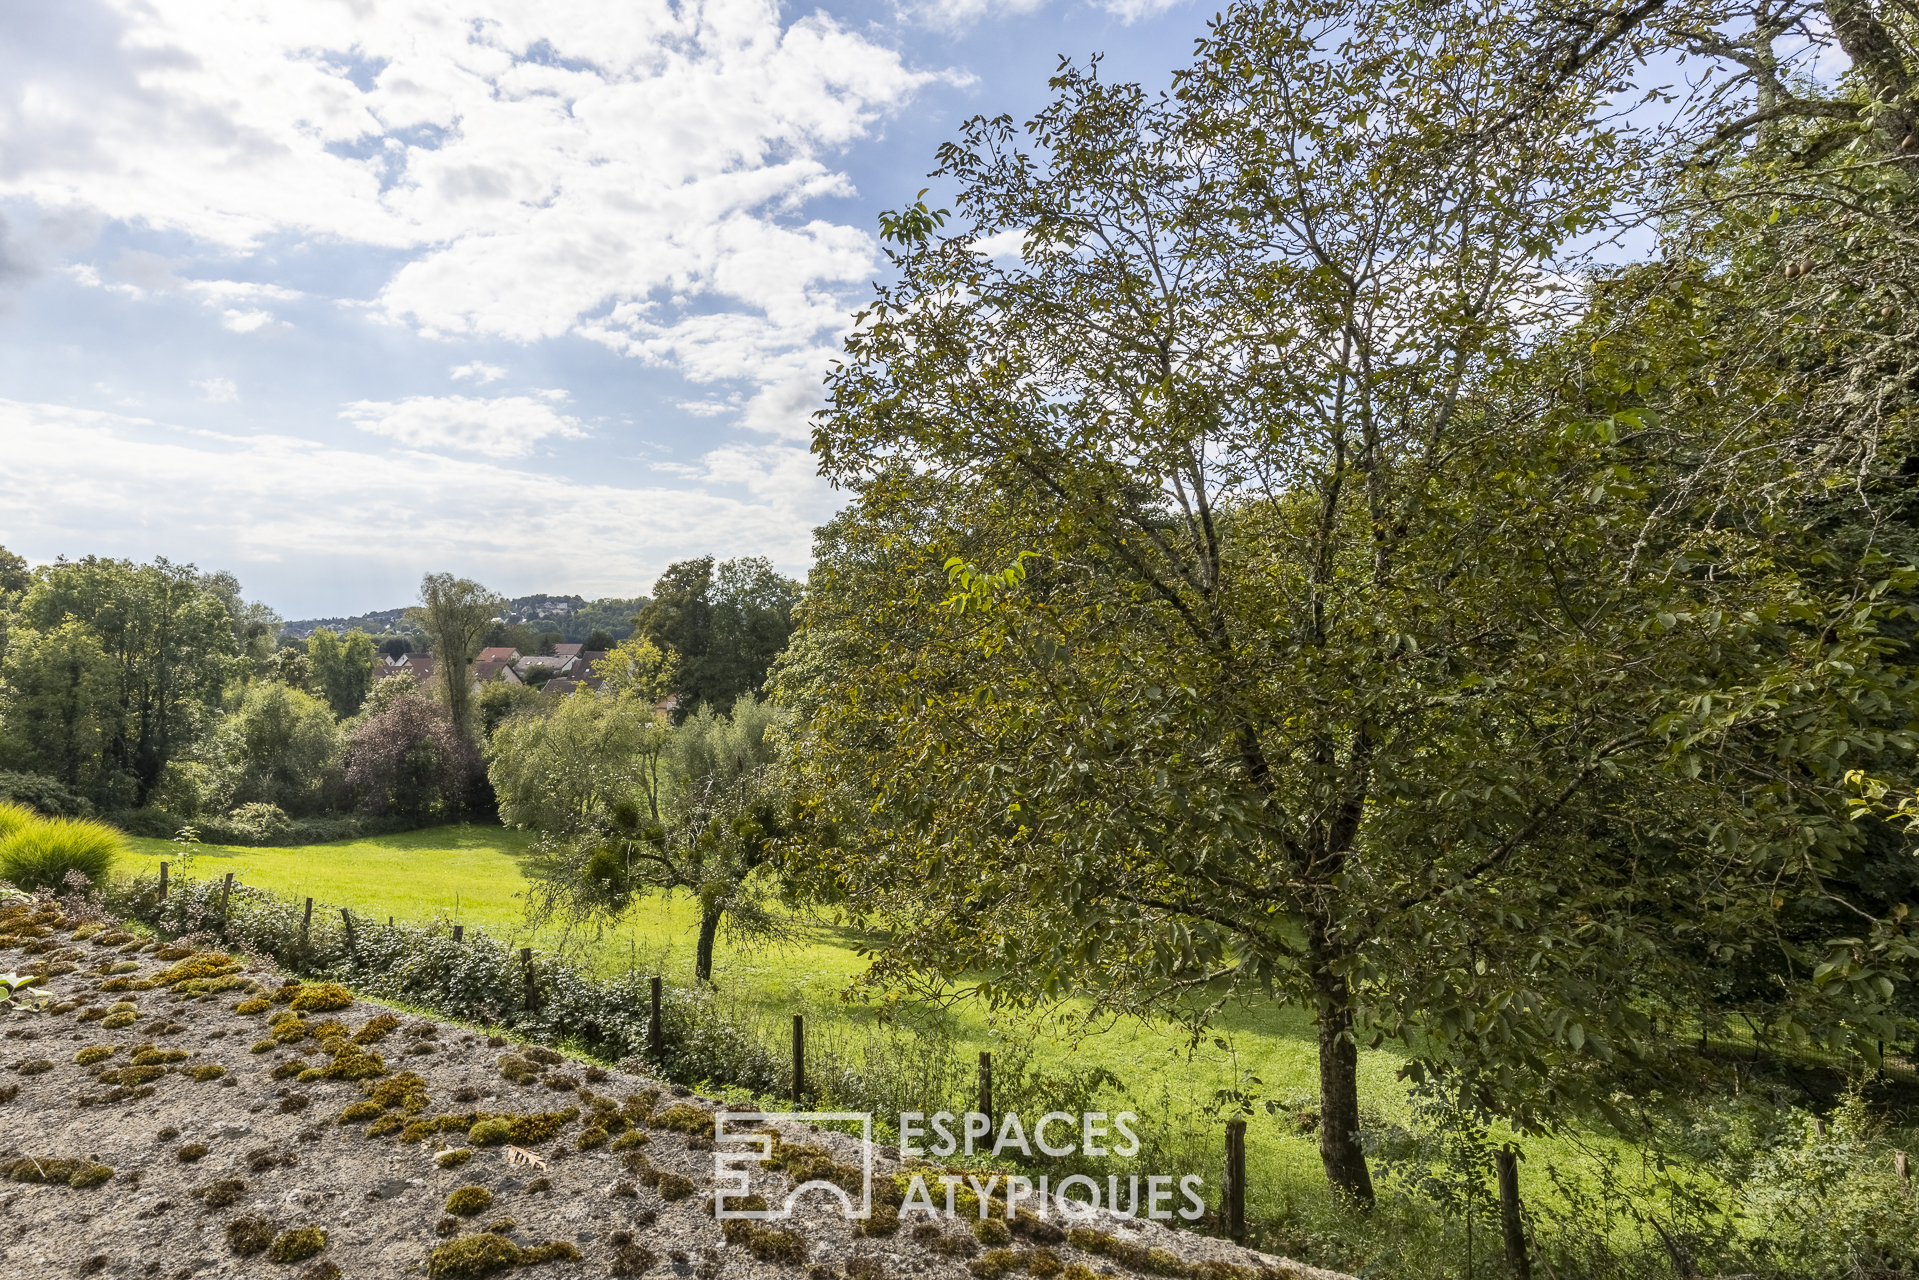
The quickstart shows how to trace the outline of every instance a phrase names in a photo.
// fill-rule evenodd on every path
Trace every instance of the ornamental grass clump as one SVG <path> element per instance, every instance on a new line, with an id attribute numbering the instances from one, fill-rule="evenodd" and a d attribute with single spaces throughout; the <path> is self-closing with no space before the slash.
<path id="1" fill-rule="evenodd" d="M 86 819 L 37 819 L 16 825 L 0 839 L 0 877 L 23 889 L 63 889 L 68 872 L 79 872 L 95 885 L 106 882 L 115 862 L 128 852 L 124 837 L 118 830 L 107 824 Z"/>

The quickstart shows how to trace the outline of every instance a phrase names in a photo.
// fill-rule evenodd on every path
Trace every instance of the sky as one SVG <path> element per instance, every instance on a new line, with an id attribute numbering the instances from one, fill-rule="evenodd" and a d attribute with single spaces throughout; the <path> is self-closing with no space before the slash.
<path id="1" fill-rule="evenodd" d="M 674 559 L 764 555 L 787 573 L 804 574 L 813 530 L 841 504 L 806 451 L 821 382 L 851 315 L 884 269 L 876 218 L 927 187 L 936 149 L 972 114 L 1032 115 L 1060 56 L 1104 55 L 1105 76 L 1164 87 L 1213 12 L 1185 0 L 901 0 L 800 7 L 745 0 L 11 0 L 0 8 L 0 544 L 36 563 L 91 554 L 227 569 L 286 618 L 344 615 L 411 602 L 423 572 L 453 571 L 504 593 L 634 597 Z"/>

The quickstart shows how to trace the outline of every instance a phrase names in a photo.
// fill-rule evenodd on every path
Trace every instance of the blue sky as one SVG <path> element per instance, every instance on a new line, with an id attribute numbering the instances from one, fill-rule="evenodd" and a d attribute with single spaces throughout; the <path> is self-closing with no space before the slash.
<path id="1" fill-rule="evenodd" d="M 806 455 L 807 419 L 844 323 L 881 267 L 875 218 L 924 187 L 935 149 L 971 113 L 1031 113 L 1059 56 L 1105 55 L 1108 76 L 1165 85 L 1212 10 L 1158 0 L 934 0 L 779 8 L 756 0 L 519 0 L 17 0 L 0 11 L 0 543 L 38 563 L 60 555 L 164 556 L 227 570 L 289 618 L 346 613 L 408 601 L 422 572 L 452 569 L 507 593 L 641 594 L 673 558 L 764 554 L 792 573 L 805 569 L 812 529 L 838 505 Z"/>

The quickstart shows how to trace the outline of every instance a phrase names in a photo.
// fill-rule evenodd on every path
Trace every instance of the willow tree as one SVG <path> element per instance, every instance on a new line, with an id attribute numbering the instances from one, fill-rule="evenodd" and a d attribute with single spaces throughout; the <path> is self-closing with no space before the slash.
<path id="1" fill-rule="evenodd" d="M 1024 1003 L 1088 993 L 1109 1007 L 1206 1021 L 1224 998 L 1293 1000 L 1314 1011 L 1319 1034 L 1322 1160 L 1334 1189 L 1360 1203 L 1373 1194 L 1359 1135 L 1358 1040 L 1395 1035 L 1419 1065 L 1452 1070 L 1519 1124 L 1549 1125 L 1569 1102 L 1604 1100 L 1596 1067 L 1658 1061 L 1657 1014 L 1694 955 L 1749 932 L 1779 892 L 1818 893 L 1818 869 L 1848 846 L 1840 757 L 1884 728 L 1860 707 L 1907 696 L 1885 666 L 1874 605 L 1781 566 L 1758 525 L 1713 521 L 1712 506 L 1792 467 L 1760 449 L 1666 503 L 1714 446 L 1709 427 L 1655 438 L 1631 362 L 1594 377 L 1570 329 L 1584 300 L 1558 287 L 1585 267 L 1567 247 L 1618 202 L 1638 160 L 1595 111 L 1625 45 L 1541 72 L 1535 29 L 1497 6 L 1271 4 L 1229 10 L 1164 99 L 1063 66 L 1051 105 L 1029 124 L 977 118 L 940 155 L 958 218 L 920 204 L 883 218 L 898 274 L 859 318 L 814 437 L 823 471 L 858 499 L 822 536 L 801 645 L 833 656 L 810 675 L 808 740 L 793 754 L 824 809 L 842 808 L 837 847 L 814 851 L 816 887 L 887 931 L 875 978 L 939 982 L 970 973 L 988 998 Z"/>

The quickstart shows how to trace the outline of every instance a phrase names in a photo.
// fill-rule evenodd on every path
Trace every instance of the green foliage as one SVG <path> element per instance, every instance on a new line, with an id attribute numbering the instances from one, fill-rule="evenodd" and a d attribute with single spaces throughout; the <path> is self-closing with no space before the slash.
<path id="1" fill-rule="evenodd" d="M 514 717 L 500 724 L 487 747 L 488 772 L 503 823 L 557 835 L 570 835 L 598 828 L 614 804 L 634 798 L 658 815 L 662 785 L 661 754 L 671 733 L 651 700 L 628 693 L 604 698 L 585 690 L 567 698 L 545 701 L 537 711 Z"/>
<path id="2" fill-rule="evenodd" d="M 222 686 L 239 652 L 224 582 L 211 585 L 191 568 L 159 559 L 150 565 L 89 557 L 79 561 L 58 561 L 38 571 L 19 608 L 22 621 L 43 635 L 77 622 L 93 638 L 111 670 L 110 691 L 99 714 L 103 756 L 97 792 L 117 775 L 128 779 L 135 799 L 143 799 L 167 760 L 205 733 Z"/>
<path id="3" fill-rule="evenodd" d="M 84 819 L 38 819 L 18 825 L 0 840 L 0 877 L 23 889 L 64 889 L 67 874 L 77 871 L 95 885 L 106 882 L 116 860 L 128 852 L 123 835 L 105 823 Z"/>
<path id="4" fill-rule="evenodd" d="M 332 712 L 319 699 L 279 682 L 255 681 L 247 689 L 239 707 L 224 719 L 208 750 L 227 776 L 221 789 L 236 804 L 272 804 L 291 814 L 307 814 L 320 808 L 339 790 L 342 744 Z"/>
<path id="5" fill-rule="evenodd" d="M 423 576 L 420 591 L 420 607 L 408 610 L 408 619 L 421 627 L 430 640 L 437 665 L 438 692 L 443 699 L 456 732 L 469 737 L 479 728 L 472 715 L 472 695 L 470 687 L 470 663 L 481 647 L 493 617 L 504 609 L 505 602 L 476 582 L 444 573 Z"/>
<path id="6" fill-rule="evenodd" d="M 678 694 L 683 708 L 691 710 L 704 702 L 727 708 L 739 694 L 758 690 L 793 628 L 793 613 L 801 594 L 800 585 L 777 574 L 765 558 L 747 558 L 718 562 L 709 556 L 673 563 L 655 584 L 652 601 L 634 617 L 635 634 L 651 640 L 678 659 Z"/>
<path id="7" fill-rule="evenodd" d="M 513 715 L 544 707 L 539 690 L 526 684 L 497 679 L 483 685 L 476 701 L 483 735 L 489 743 L 501 725 Z"/>
<path id="8" fill-rule="evenodd" d="M 120 689 L 114 666 L 91 628 L 70 617 L 43 630 L 16 625 L 7 634 L 0 657 L 0 758 L 28 771 L 47 774 L 67 788 L 85 791 L 96 787 L 107 764 L 107 737 L 116 719 L 114 702 Z"/>
<path id="9" fill-rule="evenodd" d="M 467 1185 L 459 1188 L 449 1195 L 444 1208 L 447 1213 L 462 1216 L 470 1216 L 483 1212 L 493 1204 L 493 1195 L 486 1187 L 475 1185 Z"/>
<path id="10" fill-rule="evenodd" d="M 814 437 L 824 472 L 857 500 L 819 539 L 804 623 L 823 634 L 793 685 L 811 720 L 791 756 L 817 809 L 812 887 L 884 931 L 874 976 L 925 990 L 964 978 L 990 999 L 1035 1004 L 1071 993 L 1204 1025 L 1227 998 L 1286 999 L 1316 1012 L 1322 1064 L 1320 1154 L 1335 1189 L 1370 1199 L 1357 1104 L 1355 1040 L 1398 1039 L 1415 1079 L 1443 1071 L 1478 1104 L 1540 1129 L 1689 1070 L 1678 1029 L 1791 920 L 1802 923 L 1765 1014 L 1776 1030 L 1871 1054 L 1902 1031 L 1896 994 L 1919 953 L 1898 910 L 1823 905 L 1864 841 L 1848 810 L 1847 760 L 1911 761 L 1915 692 L 1905 645 L 1919 573 L 1842 527 L 1883 528 L 1869 498 L 1911 454 L 1905 353 L 1877 346 L 1802 411 L 1834 322 L 1773 312 L 1742 331 L 1701 315 L 1669 258 L 1611 308 L 1541 283 L 1586 272 L 1574 244 L 1642 181 L 1643 140 L 1600 123 L 1600 105 L 1637 52 L 1613 43 L 1543 73 L 1537 29 L 1509 10 L 1287 3 L 1228 9 L 1165 98 L 1067 66 L 1036 120 L 975 119 L 939 155 L 958 210 L 952 235 L 922 217 L 895 238 L 897 275 L 855 325 Z M 987 260 L 976 242 L 1018 232 L 1020 258 Z M 1860 378 L 1898 372 L 1862 415 Z M 1792 362 L 1767 341 L 1790 322 Z"/>
<path id="11" fill-rule="evenodd" d="M 307 639 L 307 652 L 311 667 L 311 678 L 336 716 L 344 718 L 358 714 L 371 689 L 376 656 L 372 638 L 356 627 L 340 637 L 327 628 L 317 628 Z"/>
<path id="12" fill-rule="evenodd" d="M 84 797 L 76 794 L 56 779 L 45 775 L 0 770 L 0 802 L 21 805 L 47 816 L 66 817 L 94 817 L 95 807 Z"/>

